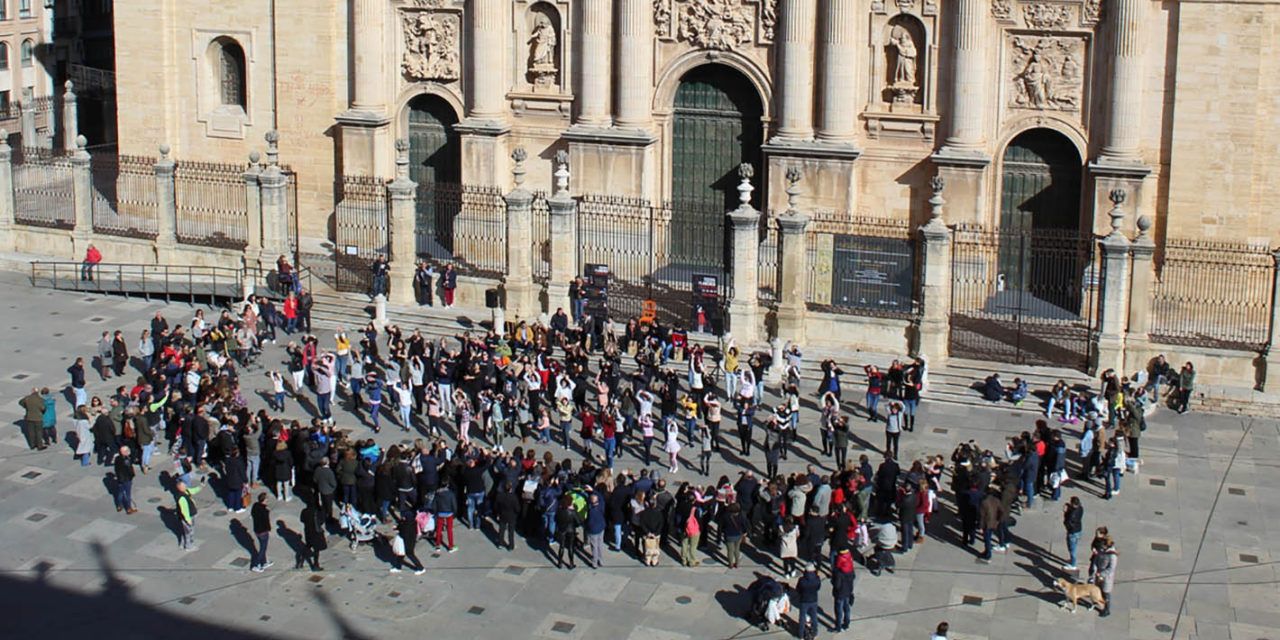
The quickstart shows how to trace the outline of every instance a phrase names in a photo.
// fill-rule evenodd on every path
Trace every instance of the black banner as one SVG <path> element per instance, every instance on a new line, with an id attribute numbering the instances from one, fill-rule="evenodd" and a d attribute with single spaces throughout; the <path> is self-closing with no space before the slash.
<path id="1" fill-rule="evenodd" d="M 831 306 L 850 307 L 901 313 L 913 312 L 915 263 L 915 243 L 908 239 L 845 235 L 834 235 L 831 292 Z"/>

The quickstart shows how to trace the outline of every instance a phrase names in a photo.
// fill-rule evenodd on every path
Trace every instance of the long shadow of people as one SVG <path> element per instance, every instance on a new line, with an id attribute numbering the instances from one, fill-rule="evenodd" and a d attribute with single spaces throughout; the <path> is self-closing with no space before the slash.
<path id="1" fill-rule="evenodd" d="M 276 535 L 293 551 L 295 558 L 295 568 L 301 568 L 306 551 L 304 541 L 300 533 L 292 530 L 285 524 L 284 520 L 277 520 L 277 526 Z"/>
<path id="2" fill-rule="evenodd" d="M 252 556 L 256 552 L 255 538 L 238 518 L 232 518 L 228 526 L 233 539 Z"/>

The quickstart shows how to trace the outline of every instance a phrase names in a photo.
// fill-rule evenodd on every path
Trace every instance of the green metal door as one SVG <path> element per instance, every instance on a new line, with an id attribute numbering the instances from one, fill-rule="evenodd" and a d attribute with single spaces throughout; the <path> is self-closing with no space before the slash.
<path id="1" fill-rule="evenodd" d="M 746 78 L 736 71 L 721 65 L 706 65 L 693 70 L 683 77 L 676 93 L 674 105 L 672 163 L 672 254 L 676 259 L 693 264 L 722 265 L 724 258 L 724 216 L 727 211 L 737 206 L 737 167 L 744 162 L 752 165 L 761 176 L 762 106 L 756 90 Z"/>
<path id="2" fill-rule="evenodd" d="M 457 118 L 451 107 L 437 96 L 423 95 L 409 103 L 409 159 L 410 177 L 417 185 L 417 220 L 418 254 L 438 256 L 444 251 L 452 252 L 452 225 L 457 212 L 455 188 L 460 176 L 460 145 L 454 128 Z"/>
<path id="3" fill-rule="evenodd" d="M 1080 202 L 1080 184 L 1082 164 L 1073 144 L 1063 134 L 1047 129 L 1032 129 L 1021 134 L 1010 142 L 1003 155 L 1000 228 L 1008 237 L 1001 245 L 1000 265 L 1006 287 L 1012 289 L 1043 289 L 1052 284 L 1042 280 L 1051 273 L 1060 273 L 1059 269 L 1045 268 L 1038 256 L 1047 252 L 1038 250 L 1036 244 L 1022 246 L 1026 237 L 1047 238 L 1056 235 L 1075 235 L 1081 231 Z"/>

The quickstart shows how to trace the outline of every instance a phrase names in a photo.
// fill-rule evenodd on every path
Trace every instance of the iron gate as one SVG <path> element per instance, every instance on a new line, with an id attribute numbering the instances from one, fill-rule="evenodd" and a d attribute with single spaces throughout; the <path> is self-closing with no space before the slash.
<path id="1" fill-rule="evenodd" d="M 709 316 L 719 316 L 723 328 L 731 286 L 724 261 L 725 239 L 724 211 L 714 216 L 711 206 L 695 211 L 683 210 L 675 224 L 672 205 L 656 206 L 644 200 L 618 197 L 585 195 L 579 203 L 578 224 L 579 265 L 604 264 L 609 266 L 611 275 L 608 299 L 611 319 L 621 322 L 640 315 L 645 299 L 656 302 L 658 320 L 668 326 L 692 327 L 695 309 L 693 280 L 697 276 L 714 276 L 717 280 L 718 306 L 707 310 Z M 686 233 L 696 233 L 699 239 L 693 252 L 682 249 L 691 246 L 676 237 Z M 689 227 L 694 220 L 701 221 L 695 229 Z"/>
<path id="2" fill-rule="evenodd" d="M 338 291 L 368 293 L 372 291 L 372 264 L 378 255 L 389 256 L 388 207 L 386 187 L 382 179 L 364 176 L 344 176 L 342 180 L 342 198 L 335 210 L 335 287 Z"/>
<path id="3" fill-rule="evenodd" d="M 1098 315 L 1097 296 L 1101 280 L 1101 266 L 1093 235 L 1059 230 L 992 230 L 962 226 L 955 231 L 952 249 L 952 295 L 950 351 L 953 356 L 1022 364 L 1061 366 L 1084 369 L 1088 366 L 1091 342 Z"/>

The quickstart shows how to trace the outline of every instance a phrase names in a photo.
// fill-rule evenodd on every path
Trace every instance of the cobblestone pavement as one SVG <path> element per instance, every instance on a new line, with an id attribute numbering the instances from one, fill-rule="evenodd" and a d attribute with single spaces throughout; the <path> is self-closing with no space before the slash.
<path id="1" fill-rule="evenodd" d="M 171 529 L 173 500 L 152 474 L 134 482 L 140 513 L 130 516 L 114 512 L 101 467 L 80 468 L 66 446 L 28 453 L 20 431 L 18 399 L 34 386 L 65 387 L 65 369 L 77 355 L 91 356 L 101 330 L 123 328 L 132 344 L 156 308 L 173 320 L 189 320 L 192 308 L 134 300 L 32 290 L 15 276 L 0 276 L 0 327 L 8 327 L 0 385 L 6 429 L 0 433 L 0 575 L 7 626 L 45 637 L 147 637 L 378 638 L 425 635 L 462 638 L 645 639 L 759 637 L 741 617 L 747 604 L 742 592 L 758 571 L 774 570 L 771 550 L 749 549 L 741 570 L 728 571 L 717 554 L 695 569 L 681 568 L 671 553 L 654 569 L 619 553 L 608 553 L 603 570 L 556 571 L 543 553 L 521 541 L 513 554 L 495 549 L 490 535 L 461 529 L 457 554 L 431 555 L 429 544 L 418 547 L 429 572 L 388 575 L 389 564 L 366 546 L 353 553 L 334 537 L 323 558 L 325 573 L 292 570 L 290 539 L 272 538 L 273 568 L 261 574 L 248 571 L 247 514 L 227 514 L 211 490 L 200 494 L 196 549 L 182 552 Z M 1139 475 L 1126 475 L 1122 495 L 1107 503 L 1096 486 L 1068 485 L 1066 495 L 1080 494 L 1086 506 L 1085 531 L 1107 524 L 1115 534 L 1121 559 L 1113 616 L 1101 620 L 1094 611 L 1067 612 L 1051 586 L 1066 553 L 1058 504 L 1042 502 L 1018 516 L 1014 545 L 990 564 L 978 563 L 974 552 L 960 548 L 949 516 L 933 521 L 928 542 L 900 559 L 897 574 L 875 577 L 860 571 L 851 638 L 925 638 L 939 621 L 948 620 L 956 638 L 1014 638 L 1032 631 L 1042 638 L 1275 638 L 1280 627 L 1280 591 L 1274 557 L 1280 557 L 1277 422 L 1162 412 L 1153 417 L 1142 443 L 1144 462 Z M 1005 410 L 929 405 L 927 394 L 917 432 L 903 435 L 904 458 L 949 452 L 957 442 L 974 439 L 991 448 L 1031 424 Z M 272 504 L 273 516 L 298 532 L 298 502 Z M 809 463 L 829 465 L 807 444 L 782 467 L 784 472 Z M 862 442 L 881 442 L 880 427 L 854 419 Z M 744 461 L 717 458 L 712 475 L 736 473 Z M 248 373 L 246 391 L 268 387 L 259 368 Z M 89 393 L 106 396 L 115 385 L 92 376 Z M 59 435 L 70 426 L 68 397 L 60 403 Z M 817 413 L 806 409 L 801 432 L 815 434 Z M 280 360 L 281 349 L 271 346 L 262 361 L 270 365 Z M 830 590 L 823 587 L 824 622 L 830 623 Z M 378 439 L 385 447 L 403 438 L 386 430 Z M 339 427 L 356 424 L 346 413 L 339 413 Z M 619 464 L 635 468 L 637 460 L 628 455 Z M 747 462 L 763 468 L 762 453 Z M 686 468 L 676 479 L 696 477 Z"/>

